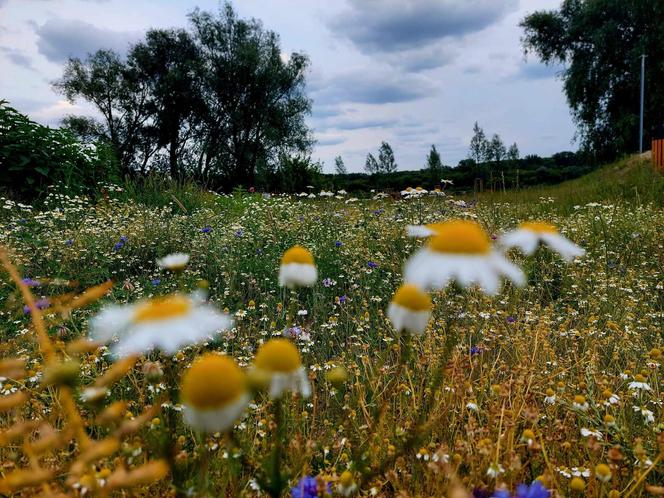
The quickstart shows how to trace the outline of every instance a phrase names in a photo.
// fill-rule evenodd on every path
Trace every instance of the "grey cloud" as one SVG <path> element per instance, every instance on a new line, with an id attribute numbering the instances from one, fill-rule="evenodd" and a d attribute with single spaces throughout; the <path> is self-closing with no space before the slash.
<path id="1" fill-rule="evenodd" d="M 378 52 L 390 52 L 421 47 L 445 38 L 456 37 L 481 30 L 496 22 L 518 7 L 518 0 L 350 0 L 350 8 L 330 21 L 330 27 L 334 32 L 350 39 L 360 50 L 371 53 Z"/>
<path id="2" fill-rule="evenodd" d="M 44 24 L 36 28 L 38 39 L 37 44 L 39 52 L 52 62 L 63 62 L 69 57 L 82 57 L 99 49 L 111 49 L 124 54 L 131 43 L 139 40 L 142 34 L 134 32 L 119 32 L 97 27 L 92 24 L 77 20 L 59 19 L 50 19 Z"/>
<path id="3" fill-rule="evenodd" d="M 547 65 L 538 63 L 532 64 L 525 63 L 520 66 L 515 78 L 532 80 L 554 78 L 564 70 L 564 67 L 559 65 Z"/>
<path id="4" fill-rule="evenodd" d="M 372 72 L 355 72 L 351 73 L 338 75 L 328 80 L 322 85 L 312 95 L 315 102 L 326 104 L 351 103 L 378 104 L 407 102 L 417 100 L 431 95 L 436 89 L 428 79 L 410 75 L 387 74 L 383 75 Z"/>
<path id="5" fill-rule="evenodd" d="M 346 140 L 345 138 L 341 137 L 331 137 L 329 138 L 322 138 L 317 140 L 317 145 L 322 146 L 327 146 L 338 145 L 345 142 Z"/>
<path id="6" fill-rule="evenodd" d="M 13 63 L 18 66 L 34 70 L 31 59 L 26 55 L 24 51 L 17 49 L 9 47 L 0 47 L 0 51 Z"/>

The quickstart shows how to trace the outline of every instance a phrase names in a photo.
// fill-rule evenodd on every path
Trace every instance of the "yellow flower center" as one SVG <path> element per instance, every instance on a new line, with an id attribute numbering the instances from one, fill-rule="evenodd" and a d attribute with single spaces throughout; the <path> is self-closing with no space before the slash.
<path id="1" fill-rule="evenodd" d="M 149 321 L 165 320 L 187 315 L 191 309 L 192 305 L 191 300 L 185 296 L 175 295 L 164 297 L 154 298 L 138 305 L 134 313 L 133 321 L 137 323 Z"/>
<path id="2" fill-rule="evenodd" d="M 575 396 L 574 397 L 574 402 L 577 404 L 581 405 L 587 402 L 585 396 L 581 395 L 577 395 Z"/>
<path id="3" fill-rule="evenodd" d="M 597 475 L 601 477 L 606 477 L 610 475 L 611 475 L 611 471 L 608 465 L 606 464 L 598 464 L 595 469 Z"/>
<path id="4" fill-rule="evenodd" d="M 435 224 L 435 235 L 431 237 L 428 246 L 432 251 L 442 253 L 465 254 L 487 254 L 490 250 L 491 246 L 488 235 L 477 222 L 466 220 L 454 220 L 446 222 Z"/>
<path id="5" fill-rule="evenodd" d="M 432 302 L 430 297 L 427 293 L 423 291 L 417 286 L 413 284 L 404 284 L 397 290 L 392 299 L 392 302 L 405 308 L 415 311 L 427 311 L 432 309 Z"/>
<path id="6" fill-rule="evenodd" d="M 637 382 L 642 383 L 646 382 L 646 378 L 642 375 L 641 374 L 637 374 L 634 376 L 634 380 Z"/>
<path id="7" fill-rule="evenodd" d="M 519 228 L 523 229 L 538 233 L 557 233 L 558 231 L 556 227 L 552 224 L 546 222 L 534 221 L 530 221 L 526 222 L 519 223 Z"/>
<path id="8" fill-rule="evenodd" d="M 194 408 L 202 410 L 219 408 L 236 400 L 246 391 L 246 375 L 232 358 L 212 353 L 208 353 L 194 363 L 190 369 L 183 376 L 181 391 L 184 402 Z"/>
<path id="9" fill-rule="evenodd" d="M 298 245 L 297 245 L 284 252 L 281 260 L 281 264 L 284 265 L 293 263 L 302 264 L 306 264 L 313 265 L 314 261 L 313 257 L 310 251 L 303 247 Z"/>
<path id="10" fill-rule="evenodd" d="M 258 369 L 270 372 L 279 373 L 288 373 L 296 371 L 301 365 L 301 360 L 299 352 L 292 342 L 286 339 L 271 339 L 259 347 L 255 359 L 255 365 Z"/>
<path id="11" fill-rule="evenodd" d="M 424 190 L 421 186 L 417 186 L 415 190 L 417 191 L 421 191 Z"/>
<path id="12" fill-rule="evenodd" d="M 353 474 L 349 471 L 345 470 L 341 475 L 339 479 L 339 483 L 345 488 L 348 488 L 354 484 L 354 479 Z"/>

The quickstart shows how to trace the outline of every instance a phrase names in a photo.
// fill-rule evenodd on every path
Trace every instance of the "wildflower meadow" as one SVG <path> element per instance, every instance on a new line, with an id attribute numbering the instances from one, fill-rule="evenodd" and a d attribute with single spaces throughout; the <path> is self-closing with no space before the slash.
<path id="1" fill-rule="evenodd" d="M 134 195 L 124 185 L 99 185 L 104 195 L 84 197 L 54 187 L 39 208 L 0 198 L 0 303 L 0 493 L 4 496 L 245 496 L 291 497 L 358 496 L 441 497 L 655 496 L 664 494 L 664 384 L 660 367 L 664 359 L 664 214 L 661 201 L 633 185 L 624 187 L 628 195 L 614 193 L 615 171 L 605 169 L 594 178 L 608 189 L 600 194 L 581 183 L 502 195 L 457 195 L 404 187 L 401 197 L 308 191 L 298 196 L 180 191 L 156 199 Z M 629 166 L 650 176 L 648 163 Z"/>

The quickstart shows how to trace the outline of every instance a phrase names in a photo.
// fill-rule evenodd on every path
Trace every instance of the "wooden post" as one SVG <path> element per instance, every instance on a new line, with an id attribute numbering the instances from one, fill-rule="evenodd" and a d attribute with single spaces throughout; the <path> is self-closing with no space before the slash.
<path id="1" fill-rule="evenodd" d="M 663 173 L 664 173 L 664 124 L 655 128 L 653 132 L 652 141 L 651 153 L 652 161 L 653 168 Z"/>

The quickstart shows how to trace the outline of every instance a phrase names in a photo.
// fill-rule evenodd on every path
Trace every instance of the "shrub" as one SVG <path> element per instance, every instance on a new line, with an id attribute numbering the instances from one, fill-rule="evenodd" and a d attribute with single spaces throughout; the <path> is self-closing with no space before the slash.
<path id="1" fill-rule="evenodd" d="M 8 105 L 6 101 L 0 101 L 0 189 L 8 191 L 20 198 L 33 198 L 41 196 L 49 185 L 61 183 L 74 190 L 82 190 L 92 187 L 99 181 L 111 179 L 116 173 L 115 161 L 109 148 L 102 143 L 92 144 L 81 144 L 66 130 L 54 129 L 38 124 Z"/>

